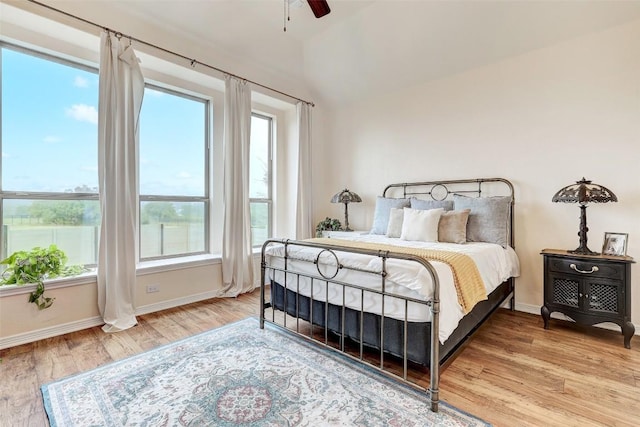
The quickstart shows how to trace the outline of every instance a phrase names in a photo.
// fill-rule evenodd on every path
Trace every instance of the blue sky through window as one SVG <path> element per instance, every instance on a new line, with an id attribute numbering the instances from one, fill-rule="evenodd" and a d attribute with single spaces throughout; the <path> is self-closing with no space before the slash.
<path id="1" fill-rule="evenodd" d="M 2 186 L 4 191 L 60 192 L 73 191 L 79 187 L 92 190 L 98 188 L 97 155 L 98 88 L 98 73 L 4 48 L 2 52 Z M 140 180 L 142 194 L 204 196 L 205 117 L 205 102 L 146 88 L 140 121 Z"/>
<path id="2" fill-rule="evenodd" d="M 97 74 L 12 50 L 2 48 L 2 184 L 5 191 L 48 191 L 59 192 L 71 190 L 81 185 L 97 189 L 97 120 L 98 78 Z"/>

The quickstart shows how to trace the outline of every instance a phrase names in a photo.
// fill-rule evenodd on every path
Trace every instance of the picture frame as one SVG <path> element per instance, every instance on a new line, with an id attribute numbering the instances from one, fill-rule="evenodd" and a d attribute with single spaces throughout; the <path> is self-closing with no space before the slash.
<path id="1" fill-rule="evenodd" d="M 626 256 L 627 248 L 628 237 L 628 233 L 605 232 L 604 237 L 602 251 L 602 255 L 622 256 Z"/>

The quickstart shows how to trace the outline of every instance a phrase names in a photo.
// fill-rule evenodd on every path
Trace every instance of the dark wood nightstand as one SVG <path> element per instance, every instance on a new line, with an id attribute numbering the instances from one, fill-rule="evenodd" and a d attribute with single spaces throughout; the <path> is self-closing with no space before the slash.
<path id="1" fill-rule="evenodd" d="M 631 321 L 631 264 L 635 262 L 631 256 L 583 255 L 573 254 L 567 251 L 554 249 L 544 249 L 541 253 L 544 258 L 544 304 L 541 309 L 545 329 L 549 329 L 549 320 L 552 312 L 561 312 L 580 324 L 593 325 L 604 322 L 614 322 L 622 328 L 625 348 L 630 348 L 630 341 L 635 331 L 635 327 Z"/>

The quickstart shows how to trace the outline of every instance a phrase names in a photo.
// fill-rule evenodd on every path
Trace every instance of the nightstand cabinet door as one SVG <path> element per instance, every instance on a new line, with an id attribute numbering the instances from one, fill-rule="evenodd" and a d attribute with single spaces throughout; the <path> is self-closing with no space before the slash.
<path id="1" fill-rule="evenodd" d="M 616 257 L 597 255 L 579 255 L 557 250 L 546 249 L 541 253 L 544 257 L 544 304 L 541 310 L 545 329 L 548 329 L 551 312 L 559 312 L 582 324 L 593 325 L 605 322 L 617 323 L 622 329 L 625 347 L 630 348 L 630 341 L 636 329 L 631 322 L 631 269 L 632 257 Z"/>
<path id="2" fill-rule="evenodd" d="M 590 314 L 596 315 L 616 316 L 623 320 L 625 316 L 625 306 L 619 302 L 624 302 L 624 289 L 622 282 L 596 278 L 589 278 L 585 279 L 578 276 L 557 275 L 551 271 L 549 278 L 550 287 L 546 293 L 545 303 L 551 306 L 558 305 Z M 595 323 L 599 323 L 597 317 L 590 317 Z"/>
<path id="3" fill-rule="evenodd" d="M 595 315 L 608 315 L 619 316 L 623 321 L 626 316 L 626 308 L 624 303 L 625 299 L 625 290 L 622 282 L 617 281 L 595 280 L 588 280 L 584 282 L 584 290 L 585 294 L 584 303 L 585 303 L 584 310 Z"/>

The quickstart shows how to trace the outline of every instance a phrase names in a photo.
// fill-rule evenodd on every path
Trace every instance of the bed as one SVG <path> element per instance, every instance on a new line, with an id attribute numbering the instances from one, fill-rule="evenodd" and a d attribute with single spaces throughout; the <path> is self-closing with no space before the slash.
<path id="1" fill-rule="evenodd" d="M 380 355 L 373 367 L 414 386 L 408 379 L 408 365 L 415 364 L 428 367 L 430 375 L 429 389 L 432 411 L 438 411 L 440 368 L 496 309 L 507 302 L 514 310 L 514 278 L 519 275 L 519 264 L 514 249 L 514 195 L 512 183 L 502 178 L 473 179 L 390 184 L 377 199 L 371 233 L 338 239 L 281 240 L 269 239 L 262 247 L 260 323 L 270 322 L 299 333 L 305 337 L 345 353 L 349 343 L 357 346 L 358 352 L 346 355 L 369 365 L 364 353 L 374 351 Z M 402 374 L 388 373 L 385 367 L 385 356 L 402 362 Z M 332 338 L 338 338 L 338 346 L 329 344 Z M 301 321 L 309 327 L 300 329 Z"/>

